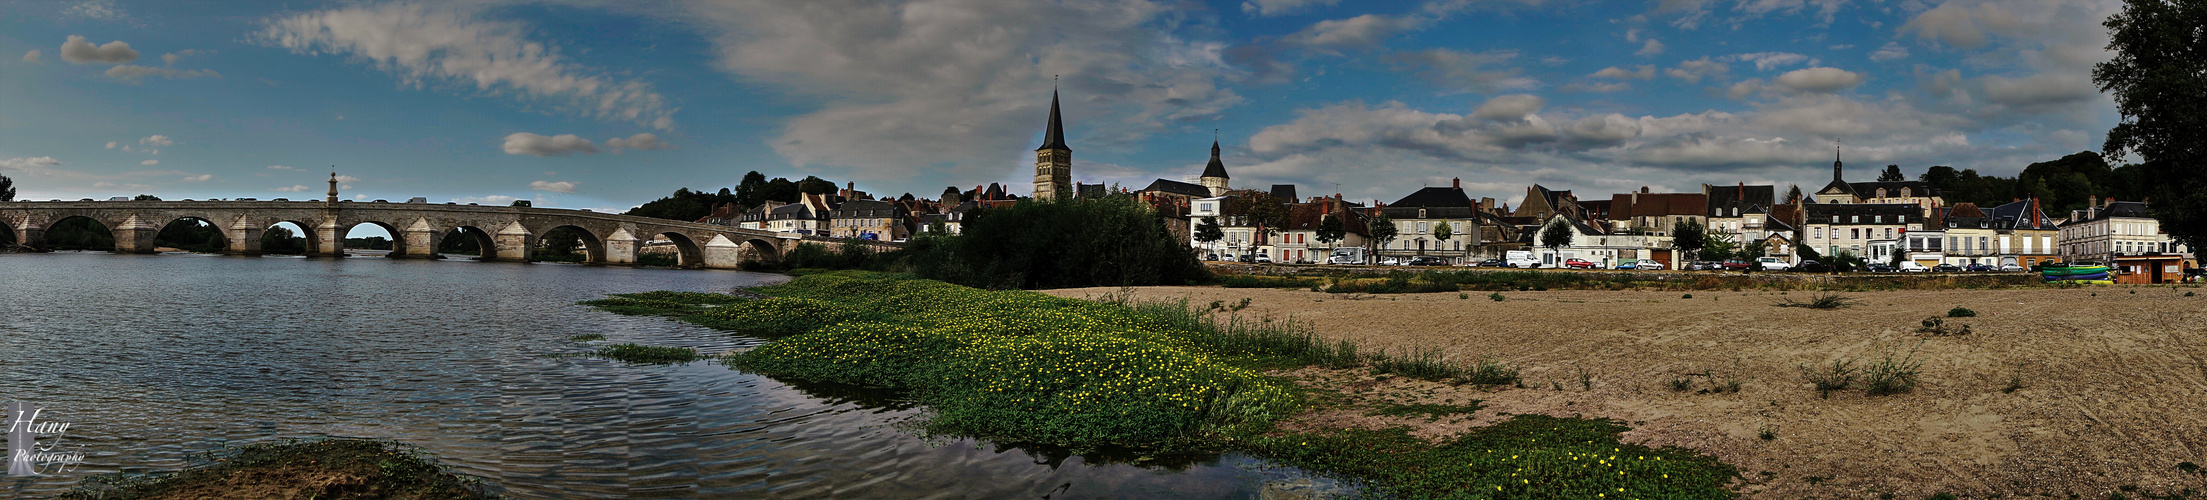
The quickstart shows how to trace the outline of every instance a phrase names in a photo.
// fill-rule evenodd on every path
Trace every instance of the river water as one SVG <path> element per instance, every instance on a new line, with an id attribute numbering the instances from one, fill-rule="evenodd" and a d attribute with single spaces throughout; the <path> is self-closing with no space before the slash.
<path id="1" fill-rule="evenodd" d="M 571 304 L 607 294 L 655 290 L 724 291 L 783 279 L 772 274 L 372 258 L 318 259 L 170 254 L 0 254 L 0 400 L 31 402 L 44 409 L 38 422 L 71 424 L 63 438 L 38 443 L 85 455 L 77 469 L 34 478 L 0 476 L 0 497 L 43 497 L 63 492 L 88 476 L 110 472 L 147 473 L 181 470 L 198 454 L 228 446 L 286 438 L 332 436 L 390 439 L 422 447 L 446 464 L 518 498 L 1244 498 L 1332 483 L 1236 454 L 1139 464 L 958 440 L 923 439 L 905 430 L 921 410 L 884 395 L 842 387 L 799 387 L 705 362 L 676 366 L 636 366 L 598 358 L 549 356 L 594 349 L 567 337 L 597 332 L 616 342 L 696 347 L 710 353 L 744 348 L 761 342 L 660 318 L 621 316 Z"/>

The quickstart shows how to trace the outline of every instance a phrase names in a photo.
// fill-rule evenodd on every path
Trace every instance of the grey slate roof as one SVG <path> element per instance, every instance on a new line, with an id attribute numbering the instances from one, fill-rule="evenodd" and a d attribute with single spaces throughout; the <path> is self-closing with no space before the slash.
<path id="1" fill-rule="evenodd" d="M 1070 151 L 1070 148 L 1065 145 L 1063 127 L 1059 105 L 1058 94 L 1054 89 L 1053 92 L 1050 114 L 1048 121 L 1046 135 L 1043 143 L 1036 151 L 1044 151 L 1056 149 Z"/>
<path id="2" fill-rule="evenodd" d="M 1221 148 L 1215 140 L 1210 151 L 1210 158 L 1201 177 L 1207 177 L 1230 178 L 1226 171 L 1220 158 Z"/>
<path id="3" fill-rule="evenodd" d="M 1160 192 L 1184 195 L 1194 197 L 1211 197 L 1209 189 L 1200 185 L 1164 179 L 1157 179 L 1150 185 L 1141 190 L 1147 192 Z"/>

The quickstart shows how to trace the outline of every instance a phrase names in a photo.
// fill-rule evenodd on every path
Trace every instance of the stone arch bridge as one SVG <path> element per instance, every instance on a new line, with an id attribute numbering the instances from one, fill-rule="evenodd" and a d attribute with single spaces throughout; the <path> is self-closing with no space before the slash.
<path id="1" fill-rule="evenodd" d="M 305 230 L 309 256 L 343 256 L 346 233 L 359 224 L 376 224 L 393 236 L 392 258 L 440 258 L 439 245 L 449 232 L 476 239 L 484 260 L 530 262 L 539 236 L 560 227 L 573 227 L 585 233 L 586 263 L 632 265 L 643 244 L 663 236 L 676 247 L 680 267 L 737 269 L 746 261 L 776 262 L 802 240 L 820 238 L 727 226 L 565 209 L 418 203 L 297 201 L 56 201 L 0 203 L 0 222 L 19 245 L 43 250 L 46 231 L 65 219 L 85 216 L 113 231 L 116 253 L 153 253 L 155 235 L 170 222 L 186 219 L 203 220 L 222 230 L 228 242 L 225 254 L 258 255 L 262 232 L 279 223 L 290 222 Z"/>

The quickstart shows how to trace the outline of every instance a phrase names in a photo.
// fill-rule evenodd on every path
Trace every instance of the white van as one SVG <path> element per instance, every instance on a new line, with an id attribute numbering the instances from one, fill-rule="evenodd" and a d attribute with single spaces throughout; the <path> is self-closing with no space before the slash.
<path id="1" fill-rule="evenodd" d="M 1508 267 L 1517 268 L 1536 268 L 1540 267 L 1540 261 L 1534 254 L 1534 252 L 1521 250 L 1512 250 L 1505 253 L 1505 263 Z"/>
<path id="2" fill-rule="evenodd" d="M 1784 271 L 1790 269 L 1791 265 L 1783 259 L 1778 257 L 1761 257 L 1756 261 L 1763 271 Z"/>

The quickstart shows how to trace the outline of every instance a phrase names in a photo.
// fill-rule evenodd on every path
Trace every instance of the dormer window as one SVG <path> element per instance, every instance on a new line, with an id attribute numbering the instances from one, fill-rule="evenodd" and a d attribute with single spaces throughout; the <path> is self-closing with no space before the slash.
<path id="1" fill-rule="evenodd" d="M 1420 208 L 1418 212 L 1418 218 L 1427 218 L 1427 212 L 1425 208 Z"/>
<path id="2" fill-rule="evenodd" d="M 1901 197 L 1910 197 L 1912 196 L 1911 192 L 1911 188 L 1906 187 L 1902 187 L 1900 191 Z"/>

